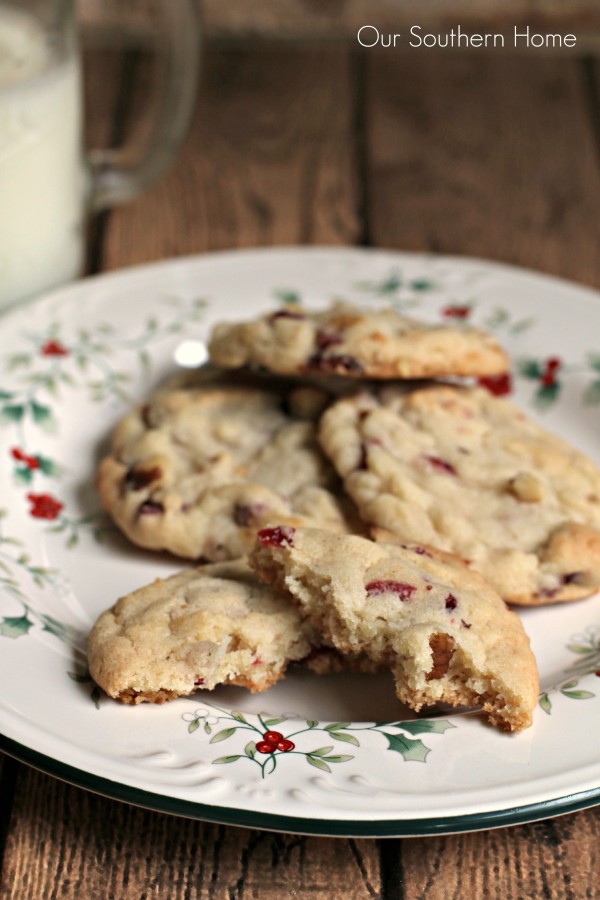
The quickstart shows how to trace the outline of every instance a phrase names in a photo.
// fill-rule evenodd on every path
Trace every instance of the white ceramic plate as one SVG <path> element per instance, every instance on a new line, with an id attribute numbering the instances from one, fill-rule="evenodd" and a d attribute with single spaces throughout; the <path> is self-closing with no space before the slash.
<path id="1" fill-rule="evenodd" d="M 160 706 L 127 707 L 97 696 L 85 672 L 85 636 L 96 616 L 120 595 L 179 568 L 177 561 L 137 550 L 120 537 L 100 514 L 93 487 L 93 471 L 112 427 L 125 409 L 180 364 L 192 365 L 204 359 L 204 340 L 212 323 L 223 318 L 244 318 L 294 299 L 316 307 L 338 297 L 368 305 L 388 303 L 431 320 L 471 321 L 493 330 L 515 359 L 514 398 L 539 420 L 600 462 L 600 296 L 590 290 L 531 273 L 480 261 L 355 250 L 287 249 L 218 254 L 157 264 L 83 281 L 6 315 L 0 322 L 0 678 L 0 725 L 3 749 L 73 783 L 140 805 L 207 820 L 314 834 L 370 836 L 444 833 L 518 823 L 600 803 L 600 595 L 578 603 L 526 610 L 521 614 L 539 662 L 542 692 L 532 728 L 514 737 L 498 733 L 475 714 L 441 713 L 426 719 L 413 717 L 395 701 L 390 678 L 342 675 L 320 678 L 297 672 L 261 696 L 230 688 Z M 291 739 L 295 749 L 260 755 L 254 746 L 267 729 Z"/>

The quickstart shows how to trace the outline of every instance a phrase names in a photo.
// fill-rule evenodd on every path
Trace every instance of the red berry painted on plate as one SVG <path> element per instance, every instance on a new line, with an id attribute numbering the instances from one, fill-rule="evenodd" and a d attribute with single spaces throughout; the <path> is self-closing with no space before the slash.
<path id="1" fill-rule="evenodd" d="M 469 316 L 472 308 L 468 305 L 464 305 L 455 304 L 449 305 L 443 308 L 442 313 L 446 318 L 465 319 Z"/>
<path id="2" fill-rule="evenodd" d="M 366 584 L 366 591 L 368 596 L 380 595 L 387 593 L 396 594 L 401 601 L 408 600 L 416 590 L 416 587 L 407 583 L 390 580 L 375 580 Z"/>
<path id="3" fill-rule="evenodd" d="M 276 749 L 285 752 L 289 752 L 295 748 L 295 744 L 291 740 L 287 739 L 283 739 L 276 744 Z"/>
<path id="4" fill-rule="evenodd" d="M 283 739 L 283 735 L 276 731 L 266 731 L 263 735 L 263 740 L 269 743 L 276 744 Z"/>
<path id="5" fill-rule="evenodd" d="M 43 356 L 67 356 L 69 352 L 58 340 L 48 340 L 41 346 L 40 351 Z"/>
<path id="6" fill-rule="evenodd" d="M 274 753 L 276 749 L 276 745 L 272 743 L 265 741 L 257 742 L 256 747 L 257 752 L 264 754 Z"/>
<path id="7" fill-rule="evenodd" d="M 32 517 L 50 520 L 55 520 L 63 508 L 63 504 L 48 494 L 40 494 L 28 493 L 27 498 L 31 504 L 29 512 Z"/>
<path id="8" fill-rule="evenodd" d="M 19 448 L 15 447 L 11 449 L 11 455 L 16 461 L 24 463 L 27 468 L 31 470 L 35 470 L 40 468 L 40 463 L 37 457 L 33 456 L 27 454 Z"/>

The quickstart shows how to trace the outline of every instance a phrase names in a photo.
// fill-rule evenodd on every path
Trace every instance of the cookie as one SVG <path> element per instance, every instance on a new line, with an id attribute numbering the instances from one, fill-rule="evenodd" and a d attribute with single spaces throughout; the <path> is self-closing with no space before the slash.
<path id="1" fill-rule="evenodd" d="M 399 315 L 392 309 L 364 309 L 344 304 L 337 304 L 324 311 L 309 311 L 296 306 L 291 306 L 244 323 L 221 323 L 214 328 L 209 344 L 209 353 L 214 362 L 226 368 L 248 366 L 263 367 L 273 372 L 290 374 L 333 373 L 351 378 L 408 379 L 442 376 L 492 376 L 508 371 L 509 363 L 506 354 L 491 335 L 470 327 L 429 324 Z"/>
<path id="2" fill-rule="evenodd" d="M 341 498 L 338 478 L 317 444 L 315 422 L 298 418 L 293 414 L 310 406 L 310 388 L 304 388 L 300 400 L 279 386 L 271 388 L 214 382 L 198 384 L 194 378 L 177 387 L 163 388 L 122 420 L 113 432 L 111 453 L 101 461 L 95 480 L 102 505 L 133 544 L 153 550 L 166 550 L 183 558 L 214 561 L 239 557 L 252 546 L 256 529 L 274 518 L 294 524 L 310 522 L 335 529 L 347 530 L 347 502 Z"/>
<path id="3" fill-rule="evenodd" d="M 289 663 L 307 657 L 319 642 L 316 630 L 301 619 L 300 614 L 288 600 L 271 588 L 259 583 L 245 562 L 237 560 L 192 568 L 144 587 L 119 600 L 114 607 L 101 615 L 91 631 L 88 644 L 89 671 L 93 679 L 108 695 L 125 703 L 162 702 L 191 694 L 199 689 L 210 690 L 221 684 L 241 685 L 254 692 L 263 691 L 283 677 Z"/>
<path id="4" fill-rule="evenodd" d="M 600 472 L 594 464 L 564 441 L 541 428 L 514 405 L 480 388 L 434 386 L 407 393 L 391 388 L 338 401 L 323 416 L 320 427 L 321 445 L 336 467 L 363 520 L 393 533 L 401 541 L 437 547 L 463 558 L 495 587 L 504 599 L 515 604 L 534 605 L 574 600 L 595 592 L 600 585 Z"/>
<path id="5" fill-rule="evenodd" d="M 249 561 L 262 581 L 288 593 L 325 639 L 343 653 L 364 653 L 375 663 L 388 665 L 394 676 L 398 698 L 414 710 L 436 703 L 482 708 L 489 721 L 503 730 L 518 731 L 530 725 L 539 690 L 536 664 L 520 619 L 485 580 L 461 564 L 454 564 L 419 546 L 398 546 L 370 541 L 361 537 L 328 533 L 315 529 L 295 529 L 283 526 L 259 531 L 258 544 Z"/>

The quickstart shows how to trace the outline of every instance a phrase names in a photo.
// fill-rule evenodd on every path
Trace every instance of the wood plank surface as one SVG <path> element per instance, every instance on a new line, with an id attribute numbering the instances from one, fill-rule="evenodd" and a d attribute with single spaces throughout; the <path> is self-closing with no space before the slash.
<path id="1" fill-rule="evenodd" d="M 209 55 L 192 132 L 173 170 L 157 187 L 129 206 L 106 215 L 97 243 L 96 266 L 109 268 L 153 258 L 216 248 L 291 242 L 352 243 L 360 240 L 378 245 L 482 255 L 541 268 L 600 286 L 598 210 L 600 184 L 594 66 L 560 60 L 526 60 L 500 68 L 486 59 L 446 58 L 441 66 L 425 55 L 408 69 L 398 56 L 352 58 L 347 49 L 275 50 L 216 50 Z M 302 898 L 380 898 L 384 900 L 444 900 L 448 898 L 581 900 L 598 898 L 600 809 L 594 809 L 535 824 L 469 835 L 381 841 L 306 838 L 199 823 L 152 813 L 100 798 L 8 760 L 0 773 L 0 900 L 51 898 L 205 898 L 279 900 L 283 896 Z M 119 101 L 121 113 L 99 108 L 89 128 L 98 139 L 119 136 L 127 109 L 136 107 L 137 99 L 129 90 Z M 97 103 L 107 101 L 101 71 L 90 82 Z M 141 66 L 137 89 L 144 93 L 146 76 Z"/>
<path id="2" fill-rule="evenodd" d="M 418 66 L 409 65 L 405 57 L 383 53 L 367 54 L 369 137 L 369 233 L 374 244 L 388 247 L 474 255 L 523 265 L 600 287 L 600 175 L 598 146 L 583 62 L 575 60 L 515 58 L 509 62 L 492 56 L 423 56 Z"/>
<path id="3" fill-rule="evenodd" d="M 210 39 L 294 39 L 349 39 L 355 42 L 358 29 L 365 24 L 374 24 L 383 32 L 407 31 L 413 24 L 421 25 L 424 32 L 459 25 L 465 29 L 484 31 L 503 29 L 511 32 L 515 25 L 531 25 L 533 30 L 545 32 L 551 29 L 578 33 L 581 37 L 600 26 L 600 5 L 594 0 L 458 0 L 404 0 L 393 4 L 390 0 L 255 0 L 197 0 L 206 36 Z M 149 16 L 155 11 L 153 0 L 128 0 L 127 5 L 120 0 L 78 0 L 79 15 L 86 27 L 125 42 L 150 39 Z"/>
<path id="4" fill-rule="evenodd" d="M 103 263 L 105 269 L 166 257 L 224 248 L 304 243 L 342 244 L 355 242 L 358 232 L 358 194 L 352 134 L 354 112 L 353 83 L 350 54 L 343 50 L 262 50 L 257 53 L 242 49 L 210 53 L 203 69 L 200 95 L 189 134 L 176 164 L 164 179 L 135 203 L 112 213 Z M 138 91 L 146 95 L 145 72 Z"/>

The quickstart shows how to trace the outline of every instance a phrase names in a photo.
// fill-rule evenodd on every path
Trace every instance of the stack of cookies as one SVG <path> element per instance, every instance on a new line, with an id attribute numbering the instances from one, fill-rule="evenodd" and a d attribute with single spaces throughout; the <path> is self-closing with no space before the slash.
<path id="1" fill-rule="evenodd" d="M 211 365 L 162 388 L 120 422 L 113 435 L 112 452 L 101 462 L 96 480 L 102 503 L 133 544 L 194 561 L 194 567 L 134 592 L 100 617 L 89 638 L 90 673 L 108 695 L 127 703 L 158 702 L 230 682 L 260 692 L 284 676 L 288 664 L 304 660 L 319 672 L 338 666 L 391 669 L 400 701 L 417 711 L 436 702 L 482 708 L 490 722 L 509 732 L 528 727 L 538 694 L 537 667 L 520 619 L 508 605 L 537 605 L 575 600 L 594 593 L 600 585 L 600 472 L 588 459 L 486 388 L 505 381 L 510 360 L 492 336 L 469 327 L 433 326 L 400 316 L 392 310 L 365 310 L 338 305 L 315 313 L 293 305 L 249 322 L 217 325 L 210 340 Z"/>

